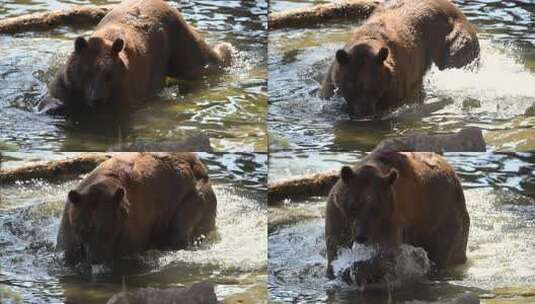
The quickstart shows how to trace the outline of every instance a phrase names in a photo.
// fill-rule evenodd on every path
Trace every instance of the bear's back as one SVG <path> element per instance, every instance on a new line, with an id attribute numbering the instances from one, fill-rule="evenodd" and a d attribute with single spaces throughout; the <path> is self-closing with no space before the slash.
<path id="1" fill-rule="evenodd" d="M 454 170 L 440 154 L 421 152 L 406 152 L 380 151 L 371 157 L 385 173 L 395 168 L 399 173 L 399 177 L 394 186 L 397 207 L 404 222 L 408 222 L 415 226 L 428 227 L 433 227 L 433 220 L 448 212 L 449 208 L 465 208 L 465 202 L 460 181 Z"/>

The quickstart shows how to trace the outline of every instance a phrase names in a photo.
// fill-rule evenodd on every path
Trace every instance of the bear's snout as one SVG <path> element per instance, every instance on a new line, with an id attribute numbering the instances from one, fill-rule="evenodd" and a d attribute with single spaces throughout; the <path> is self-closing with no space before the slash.
<path id="1" fill-rule="evenodd" d="M 105 82 L 97 79 L 89 84 L 86 91 L 86 98 L 88 106 L 93 109 L 99 108 L 101 106 L 105 104 L 105 102 L 106 98 L 105 93 L 107 89 Z"/>
<path id="2" fill-rule="evenodd" d="M 353 237 L 353 241 L 358 243 L 360 244 L 367 243 L 369 240 L 368 231 L 366 223 L 358 222 L 353 224 L 353 234 L 352 232 Z"/>

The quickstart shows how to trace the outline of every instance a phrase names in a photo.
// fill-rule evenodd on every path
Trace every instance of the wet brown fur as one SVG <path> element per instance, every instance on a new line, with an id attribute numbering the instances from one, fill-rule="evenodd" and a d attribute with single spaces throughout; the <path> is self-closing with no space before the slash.
<path id="1" fill-rule="evenodd" d="M 185 21 L 178 10 L 170 6 L 164 0 L 127 0 L 115 6 L 100 22 L 93 33 L 87 41 L 87 46 L 79 52 L 75 51 L 71 54 L 66 64 L 58 73 L 50 88 L 50 96 L 72 107 L 81 106 L 80 103 L 88 103 L 86 91 L 92 79 L 85 71 L 100 73 L 96 70 L 107 69 L 110 76 L 106 81 L 110 86 L 107 92 L 96 92 L 106 99 L 105 109 L 121 110 L 142 101 L 160 89 L 166 76 L 176 77 L 182 79 L 195 79 L 220 69 L 231 64 L 231 46 L 225 42 L 212 48 L 208 46 L 196 30 Z M 124 48 L 116 55 L 111 51 L 113 43 L 119 39 L 124 40 Z"/>
<path id="2" fill-rule="evenodd" d="M 404 104 L 421 101 L 422 78 L 433 62 L 441 70 L 449 68 L 460 68 L 474 61 L 479 55 L 479 45 L 476 31 L 459 9 L 448 0 L 395 0 L 385 8 L 377 10 L 363 25 L 359 26 L 343 49 L 348 56 L 347 63 L 341 63 L 336 58 L 332 63 L 322 84 L 321 98 L 331 98 L 337 88 L 348 103 L 350 112 L 357 115 L 370 115 L 386 111 Z M 389 54 L 383 61 L 378 59 L 379 50 L 386 48 Z"/>
<path id="3" fill-rule="evenodd" d="M 58 249 L 64 250 L 67 264 L 74 264 L 90 259 L 83 250 L 93 246 L 93 255 L 88 262 L 103 263 L 112 262 L 117 257 L 139 253 L 148 249 L 182 249 L 192 243 L 194 239 L 215 229 L 216 208 L 217 202 L 208 177 L 206 166 L 192 153 L 153 154 L 145 153 L 123 153 L 104 162 L 94 170 L 73 190 L 84 198 L 74 204 L 71 200 L 71 192 L 65 206 L 58 235 Z M 109 200 L 106 191 L 113 192 L 121 187 L 125 193 L 124 198 L 115 204 Z"/>

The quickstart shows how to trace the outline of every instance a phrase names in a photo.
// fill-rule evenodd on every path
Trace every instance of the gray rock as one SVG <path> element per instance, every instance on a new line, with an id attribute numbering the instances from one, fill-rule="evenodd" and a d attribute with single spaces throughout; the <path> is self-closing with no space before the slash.
<path id="1" fill-rule="evenodd" d="M 480 304 L 480 300 L 479 300 L 478 296 L 470 292 L 466 292 L 468 293 L 463 294 L 452 299 L 435 301 L 434 302 L 412 301 L 408 301 L 403 304 Z"/>
<path id="2" fill-rule="evenodd" d="M 214 285 L 206 282 L 202 282 L 193 285 L 189 288 L 184 287 L 180 288 L 156 289 L 157 288 L 141 288 L 132 292 L 122 292 L 114 295 L 106 304 L 217 304 L 217 298 L 214 291 Z"/>
<path id="3" fill-rule="evenodd" d="M 129 143 L 123 143 L 111 146 L 108 150 L 108 152 L 181 152 L 213 152 L 208 135 L 200 133 L 194 133 L 185 137 L 184 139 L 175 141 L 166 141 L 158 142 L 144 141 L 142 140 Z"/>
<path id="4" fill-rule="evenodd" d="M 453 134 L 441 134 L 437 135 L 419 134 L 415 134 L 401 137 L 385 139 L 378 144 L 374 150 L 374 151 L 385 150 L 393 150 L 403 152 L 433 152 L 437 153 L 452 152 L 486 152 L 486 146 L 481 129 L 474 127 L 469 127 Z"/>

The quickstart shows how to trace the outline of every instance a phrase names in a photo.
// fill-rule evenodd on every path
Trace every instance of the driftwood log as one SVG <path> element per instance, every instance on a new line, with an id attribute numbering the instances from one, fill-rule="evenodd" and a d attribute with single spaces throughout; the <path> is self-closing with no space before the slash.
<path id="1" fill-rule="evenodd" d="M 0 20 L 0 34 L 11 34 L 28 31 L 41 31 L 50 30 L 60 26 L 81 26 L 96 25 L 110 10 L 114 6 L 111 5 L 107 6 L 97 6 L 93 7 L 85 6 L 74 6 L 64 10 L 47 12 L 42 12 L 8 18 Z"/>
<path id="2" fill-rule="evenodd" d="M 468 127 L 456 133 L 431 135 L 423 134 L 414 134 L 407 136 L 392 138 L 381 141 L 371 153 L 381 150 L 387 150 L 407 152 L 433 152 L 437 153 L 450 152 L 482 152 L 486 151 L 486 146 L 481 129 L 474 127 Z M 331 171 L 305 176 L 297 177 L 286 180 L 268 183 L 268 206 L 280 205 L 286 199 L 302 199 L 315 196 L 326 196 L 332 187 L 336 182 L 339 176 L 338 171 Z"/>
<path id="3" fill-rule="evenodd" d="M 79 156 L 63 160 L 59 160 L 33 163 L 28 165 L 11 169 L 0 169 L 0 186 L 26 180 L 37 179 L 55 180 L 74 175 L 87 173 L 96 168 L 99 164 L 113 156 L 111 154 L 97 153 L 87 153 Z"/>
<path id="4" fill-rule="evenodd" d="M 329 171 L 320 173 L 298 177 L 286 180 L 272 182 L 268 183 L 268 205 L 274 206 L 275 205 L 279 205 L 286 199 L 301 199 L 314 196 L 326 196 L 338 179 L 338 171 Z"/>
<path id="5" fill-rule="evenodd" d="M 349 19 L 354 20 L 360 20 L 368 18 L 375 9 L 380 6 L 382 1 L 374 0 L 342 0 L 333 4 L 325 4 L 307 7 L 300 9 L 292 10 L 270 14 L 268 21 L 270 31 L 283 28 L 302 27 L 312 26 L 324 22 Z M 46 12 L 40 12 L 8 18 L 0 20 L 0 34 L 11 34 L 29 31 L 44 31 L 53 29 L 60 26 L 86 26 L 95 25 L 113 8 L 113 4 L 104 6 L 75 6 L 62 10 Z"/>
<path id="6" fill-rule="evenodd" d="M 316 25 L 324 22 L 344 20 L 352 20 L 356 21 L 366 19 L 379 7 L 383 1 L 365 0 L 342 0 L 335 3 L 318 5 L 299 9 L 291 10 L 283 12 L 271 13 L 268 19 L 268 26 L 269 30 L 275 30 L 284 28 L 307 27 Z"/>

